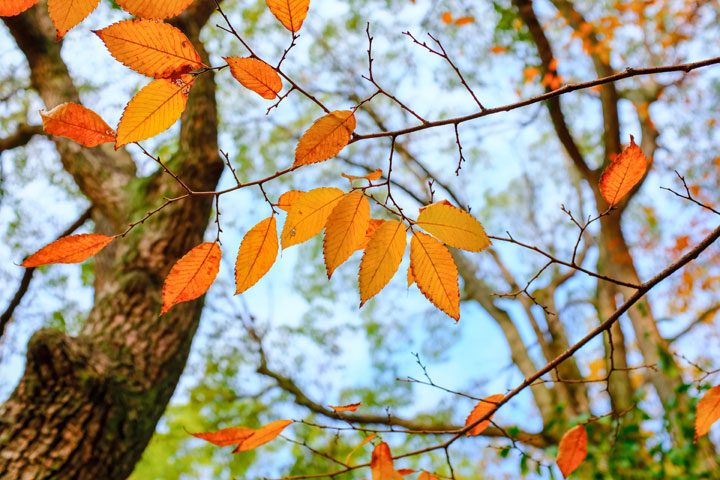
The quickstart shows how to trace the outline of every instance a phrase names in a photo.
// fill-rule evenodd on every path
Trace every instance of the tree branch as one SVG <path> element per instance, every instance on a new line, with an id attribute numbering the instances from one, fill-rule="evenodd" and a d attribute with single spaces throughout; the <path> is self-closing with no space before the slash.
<path id="1" fill-rule="evenodd" d="M 36 135 L 41 135 L 45 134 L 42 126 L 38 125 L 28 125 L 23 123 L 19 125 L 14 133 L 9 136 L 4 138 L 0 138 L 0 154 L 4 151 L 13 149 L 25 145 Z"/>

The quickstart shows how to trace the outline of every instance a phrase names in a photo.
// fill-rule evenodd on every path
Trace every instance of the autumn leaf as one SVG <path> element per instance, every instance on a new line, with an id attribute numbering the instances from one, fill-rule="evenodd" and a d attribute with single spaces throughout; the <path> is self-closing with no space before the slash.
<path id="1" fill-rule="evenodd" d="M 338 202 L 327 219 L 323 248 L 324 257 L 328 278 L 330 278 L 337 267 L 346 261 L 364 239 L 369 224 L 370 214 L 370 207 L 367 198 L 359 191 L 355 191 L 348 194 Z"/>
<path id="2" fill-rule="evenodd" d="M 422 212 L 428 208 L 433 207 L 437 205 L 442 205 L 453 206 L 451 202 L 450 203 L 447 199 L 443 199 L 443 200 L 436 202 L 433 203 L 419 208 L 419 212 L 421 213 Z"/>
<path id="3" fill-rule="evenodd" d="M 78 24 L 91 13 L 99 4 L 100 0 L 48 0 L 48 12 L 53 23 L 57 31 L 57 40 L 59 40 L 72 28 Z"/>
<path id="4" fill-rule="evenodd" d="M 378 169 L 364 176 L 359 176 L 351 175 L 343 173 L 340 175 L 351 181 L 360 180 L 366 179 L 364 180 L 374 181 L 378 179 L 382 176 L 382 170 Z"/>
<path id="5" fill-rule="evenodd" d="M 455 20 L 454 24 L 457 26 L 461 26 L 469 24 L 474 22 L 475 18 L 472 16 L 465 16 L 459 18 Z"/>
<path id="6" fill-rule="evenodd" d="M 282 89 L 282 82 L 281 78 L 274 68 L 262 61 L 255 58 L 223 57 L 230 67 L 233 77 L 244 86 L 266 99 L 274 99 Z"/>
<path id="7" fill-rule="evenodd" d="M 362 241 L 357 247 L 356 250 L 364 250 L 367 246 L 374 233 L 379 227 L 381 225 L 386 222 L 386 220 L 380 219 L 373 219 L 371 218 L 369 222 L 368 227 L 365 233 L 365 237 Z"/>
<path id="8" fill-rule="evenodd" d="M 416 472 L 415 471 L 414 469 L 400 469 L 396 471 L 398 472 L 397 473 L 403 476 L 409 475 Z"/>
<path id="9" fill-rule="evenodd" d="M 712 424 L 720 418 L 720 385 L 709 389 L 698 403 L 696 408 L 695 431 L 695 442 L 700 437 L 708 433 Z"/>
<path id="10" fill-rule="evenodd" d="M 275 438 L 289 425 L 294 422 L 290 420 L 279 420 L 266 425 L 252 433 L 254 434 L 243 441 L 234 449 L 232 453 L 251 450 L 271 441 Z"/>
<path id="11" fill-rule="evenodd" d="M 142 19 L 160 20 L 178 15 L 191 4 L 194 0 L 164 0 L 160 1 L 152 0 L 115 0 L 119 6 L 129 13 Z"/>
<path id="12" fill-rule="evenodd" d="M 474 423 L 485 416 L 491 411 L 496 408 L 498 402 L 504 398 L 504 395 L 500 394 L 496 394 L 485 398 L 476 405 L 466 419 L 465 424 L 466 427 Z M 480 435 L 487 427 L 492 419 L 492 415 L 486 419 L 479 423 L 469 431 L 467 432 L 467 436 L 473 436 Z"/>
<path id="13" fill-rule="evenodd" d="M 39 0 L 3 0 L 0 4 L 0 16 L 5 17 L 14 16 L 19 14 L 33 6 L 38 3 Z"/>
<path id="14" fill-rule="evenodd" d="M 404 225 L 397 221 L 387 221 L 378 227 L 368 244 L 361 261 L 359 273 L 359 284 L 361 300 L 361 308 L 365 302 L 382 290 L 398 269 L 407 245 L 407 235 Z"/>
<path id="15" fill-rule="evenodd" d="M 274 263 L 278 252 L 278 240 L 275 216 L 271 216 L 254 226 L 245 236 L 239 249 L 235 270 L 236 282 L 236 294 L 242 293 L 253 285 L 268 272 Z"/>
<path id="16" fill-rule="evenodd" d="M 436 476 L 424 471 L 418 476 L 417 480 L 440 480 Z"/>
<path id="17" fill-rule="evenodd" d="M 413 274 L 412 271 L 412 267 L 410 264 L 407 271 L 407 287 L 409 288 L 414 282 L 415 284 L 415 279 Z"/>
<path id="18" fill-rule="evenodd" d="M 154 80 L 137 93 L 126 107 L 118 127 L 117 134 L 116 149 L 126 144 L 150 138 L 170 128 L 181 116 L 185 108 L 189 91 L 193 83 L 193 78 L 189 75 L 185 75 L 174 80 L 160 79 Z"/>
<path id="19" fill-rule="evenodd" d="M 448 245 L 470 251 L 480 251 L 490 245 L 490 241 L 480 223 L 471 215 L 465 211 L 451 205 L 437 203 L 422 209 L 417 219 L 417 225 L 433 235 Z"/>
<path id="20" fill-rule="evenodd" d="M 587 453 L 587 434 L 584 425 L 577 425 L 564 434 L 559 443 L 557 459 L 556 461 L 564 477 L 567 478 L 583 461 L 586 457 Z"/>
<path id="21" fill-rule="evenodd" d="M 310 0 L 265 0 L 271 12 L 289 31 L 296 32 L 300 29 L 309 9 Z"/>
<path id="22" fill-rule="evenodd" d="M 441 20 L 446 24 L 450 24 L 452 21 L 452 14 L 449 12 L 444 12 L 441 16 Z"/>
<path id="23" fill-rule="evenodd" d="M 118 22 L 103 29 L 94 32 L 104 43 L 113 57 L 117 60 L 138 73 L 155 78 L 167 78 L 187 73 L 194 69 L 202 66 L 201 58 L 184 33 L 174 26 L 165 23 L 142 20 L 127 20 Z"/>
<path id="24" fill-rule="evenodd" d="M 239 444 L 254 434 L 256 430 L 251 428 L 241 427 L 230 427 L 216 432 L 198 433 L 187 432 L 193 436 L 207 441 L 221 447 Z"/>
<path id="25" fill-rule="evenodd" d="M 423 295 L 441 310 L 456 320 L 459 320 L 459 292 L 457 268 L 451 254 L 443 244 L 431 236 L 420 232 L 415 232 L 412 238 L 411 245 L 410 265 L 413 277 Z"/>
<path id="26" fill-rule="evenodd" d="M 345 464 L 349 466 L 350 457 L 351 459 L 352 455 L 365 445 L 376 437 L 376 435 L 375 434 L 371 434 L 367 437 L 359 444 L 354 448 L 351 451 L 347 456 L 345 460 Z"/>
<path id="27" fill-rule="evenodd" d="M 355 404 L 351 404 L 343 406 L 334 406 L 330 405 L 329 407 L 333 409 L 336 413 L 345 412 L 349 411 L 350 412 L 354 412 L 363 404 L 361 403 L 353 403 Z"/>
<path id="28" fill-rule="evenodd" d="M 647 168 L 647 160 L 642 151 L 634 142 L 634 138 L 631 135 L 631 144 L 620 154 L 613 160 L 600 177 L 599 186 L 600 191 L 604 199 L 611 205 L 615 205 L 620 202 L 625 195 L 641 180 L 645 173 Z"/>
<path id="29" fill-rule="evenodd" d="M 99 234 L 80 234 L 63 237 L 42 248 L 25 260 L 21 265 L 27 268 L 50 264 L 64 263 L 68 264 L 81 262 L 101 251 L 106 246 L 115 238 Z"/>
<path id="30" fill-rule="evenodd" d="M 344 197 L 344 193 L 337 188 L 326 187 L 315 189 L 303 194 L 292 205 L 289 211 L 281 234 L 282 248 L 284 249 L 303 242 L 309 239 L 321 231 L 325 226 L 328 217 L 338 202 Z"/>
<path id="31" fill-rule="evenodd" d="M 371 459 L 371 464 L 372 480 L 401 480 L 402 476 L 398 473 L 394 469 L 392 456 L 388 445 L 384 441 L 374 448 Z"/>
<path id="32" fill-rule="evenodd" d="M 43 129 L 48 133 L 69 138 L 74 141 L 87 147 L 93 147 L 101 144 L 115 141 L 115 133 L 99 115 L 83 106 L 75 103 L 64 103 L 47 112 L 43 111 L 39 112 L 43 121 Z"/>
<path id="33" fill-rule="evenodd" d="M 277 205 L 280 208 L 288 213 L 292 205 L 299 197 L 305 193 L 302 191 L 292 190 L 287 192 L 286 192 L 279 197 Z"/>
<path id="34" fill-rule="evenodd" d="M 302 136 L 296 148 L 294 167 L 324 161 L 338 154 L 349 142 L 356 125 L 355 118 L 352 111 L 334 111 L 317 120 Z"/>
<path id="35" fill-rule="evenodd" d="M 209 288 L 218 274 L 221 257 L 221 251 L 217 243 L 206 242 L 195 247 L 175 263 L 165 281 L 162 292 L 163 304 L 161 314 L 165 313 L 173 306 L 179 303 L 189 301 L 197 298 L 204 294 Z"/>

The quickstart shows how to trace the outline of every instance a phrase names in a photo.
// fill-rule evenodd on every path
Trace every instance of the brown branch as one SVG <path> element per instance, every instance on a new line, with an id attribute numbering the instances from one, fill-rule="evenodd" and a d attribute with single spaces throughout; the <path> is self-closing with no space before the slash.
<path id="1" fill-rule="evenodd" d="M 42 126 L 38 125 L 19 124 L 16 131 L 9 136 L 4 138 L 0 138 L 0 153 L 6 150 L 10 150 L 25 145 L 36 135 L 41 135 L 45 134 Z"/>

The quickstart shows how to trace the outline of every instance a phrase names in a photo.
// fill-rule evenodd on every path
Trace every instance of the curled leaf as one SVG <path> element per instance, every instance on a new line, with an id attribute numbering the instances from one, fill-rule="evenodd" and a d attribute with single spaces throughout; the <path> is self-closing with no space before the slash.
<path id="1" fill-rule="evenodd" d="M 224 57 L 231 69 L 231 73 L 235 79 L 247 88 L 253 91 L 265 99 L 274 99 L 282 89 L 282 82 L 281 78 L 274 68 L 262 61 L 254 58 Z"/>
<path id="2" fill-rule="evenodd" d="M 356 452 L 365 445 L 376 437 L 376 435 L 375 434 L 371 434 L 367 437 L 359 444 L 354 448 L 351 451 L 347 456 L 345 460 L 345 464 L 349 465 L 350 459 L 355 452 Z"/>
<path id="3" fill-rule="evenodd" d="M 331 408 L 337 413 L 351 411 L 349 412 L 354 412 L 363 404 L 361 403 L 354 403 L 356 404 L 351 404 L 343 406 L 334 406 L 330 405 L 329 407 Z"/>
<path id="4" fill-rule="evenodd" d="M 241 427 L 230 427 L 216 432 L 196 433 L 187 432 L 193 436 L 207 441 L 221 447 L 232 445 L 239 444 L 254 434 L 256 430 L 251 428 Z"/>
<path id="5" fill-rule="evenodd" d="M 198 298 L 208 290 L 218 274 L 221 257 L 221 251 L 217 243 L 206 242 L 195 247 L 175 263 L 165 281 L 162 292 L 163 304 L 161 314 L 165 313 L 173 306 L 179 303 L 188 301 Z"/>
<path id="6" fill-rule="evenodd" d="M 274 263 L 278 252 L 278 240 L 275 216 L 272 216 L 260 222 L 246 234 L 240 246 L 235 267 L 236 283 L 236 294 L 242 293 L 253 285 L 268 272 Z"/>
<path id="7" fill-rule="evenodd" d="M 378 180 L 382 175 L 382 170 L 378 169 L 364 176 L 359 176 L 351 175 L 343 173 L 340 175 L 351 181 L 359 180 L 363 180 L 363 179 L 367 180 L 372 181 Z"/>
<path id="8" fill-rule="evenodd" d="M 266 425 L 263 427 L 255 431 L 251 436 L 244 440 L 234 449 L 232 453 L 251 450 L 271 441 L 275 438 L 289 425 L 294 422 L 290 420 L 279 420 Z"/>
<path id="9" fill-rule="evenodd" d="M 468 426 L 474 423 L 478 420 L 482 418 L 495 408 L 497 403 L 505 397 L 501 394 L 495 394 L 480 401 L 471 412 L 466 419 L 465 426 Z M 467 436 L 475 436 L 481 434 L 488 426 L 493 415 L 479 423 L 469 431 L 467 432 Z"/>
<path id="10" fill-rule="evenodd" d="M 83 106 L 73 103 L 64 103 L 47 112 L 43 111 L 39 112 L 43 121 L 43 129 L 48 133 L 69 138 L 86 147 L 93 147 L 101 144 L 115 141 L 115 133 L 99 115 Z"/>
<path id="11" fill-rule="evenodd" d="M 79 263 L 96 254 L 111 242 L 115 238 L 99 234 L 80 234 L 63 237 L 42 248 L 25 260 L 21 265 L 26 268 L 35 267 L 42 265 L 62 263 Z"/>
<path id="12" fill-rule="evenodd" d="M 634 142 L 634 138 L 631 135 L 631 144 L 613 160 L 600 177 L 599 186 L 600 191 L 604 199 L 611 205 L 615 205 L 620 202 L 625 195 L 641 180 L 645 173 L 647 168 L 647 160 L 642 151 Z"/>
<path id="13" fill-rule="evenodd" d="M 355 118 L 352 111 L 334 111 L 317 120 L 302 136 L 296 148 L 294 167 L 324 161 L 338 154 L 349 142 L 356 125 Z"/>
<path id="14" fill-rule="evenodd" d="M 559 443 L 557 459 L 556 461 L 565 479 L 585 460 L 587 453 L 587 434 L 584 425 L 577 425 L 564 434 Z"/>

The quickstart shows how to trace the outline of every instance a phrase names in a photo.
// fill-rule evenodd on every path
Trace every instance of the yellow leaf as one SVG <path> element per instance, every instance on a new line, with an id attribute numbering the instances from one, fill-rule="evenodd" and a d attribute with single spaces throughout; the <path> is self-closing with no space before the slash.
<path id="1" fill-rule="evenodd" d="M 446 199 L 418 208 L 420 213 L 422 212 L 426 209 L 432 207 L 436 205 L 441 205 L 454 206 Z"/>
<path id="2" fill-rule="evenodd" d="M 324 161 L 338 154 L 349 142 L 356 125 L 355 118 L 352 111 L 334 111 L 317 120 L 302 136 L 296 148 L 294 167 Z"/>
<path id="3" fill-rule="evenodd" d="M 368 200 L 359 190 L 348 194 L 339 201 L 327 219 L 323 248 L 324 257 L 328 278 L 330 278 L 337 267 L 346 261 L 364 239 L 370 218 L 370 209 Z"/>
<path id="4" fill-rule="evenodd" d="M 376 437 L 375 434 L 371 434 L 367 437 L 359 444 L 354 448 L 351 451 L 347 456 L 345 460 L 345 465 L 349 465 L 350 458 L 351 458 L 354 453 Z"/>
<path id="5" fill-rule="evenodd" d="M 480 223 L 468 213 L 454 206 L 439 203 L 428 206 L 421 211 L 417 219 L 418 225 L 448 245 L 470 251 L 479 251 L 490 245 L 490 241 Z"/>
<path id="6" fill-rule="evenodd" d="M 239 249 L 235 270 L 236 280 L 236 294 L 242 293 L 253 285 L 266 274 L 274 263 L 277 255 L 278 245 L 276 222 L 274 215 L 260 222 L 246 234 Z"/>
<path id="7" fill-rule="evenodd" d="M 266 99 L 274 99 L 282 89 L 282 82 L 281 78 L 274 68 L 262 61 L 255 58 L 223 57 L 230 66 L 233 77 L 244 86 Z"/>
<path id="8" fill-rule="evenodd" d="M 365 180 L 374 181 L 378 179 L 382 176 L 382 170 L 378 169 L 364 176 L 359 176 L 351 175 L 343 173 L 340 175 L 351 181 L 360 180 L 367 179 Z"/>
<path id="9" fill-rule="evenodd" d="M 292 205 L 301 195 L 306 193 L 302 191 L 292 190 L 282 194 L 278 200 L 277 206 L 283 210 L 289 211 Z"/>
<path id="10" fill-rule="evenodd" d="M 404 225 L 397 221 L 387 221 L 378 227 L 370 240 L 362 258 L 359 274 L 359 282 L 361 301 L 360 307 L 381 290 L 388 283 L 399 267 L 407 244 L 407 237 Z"/>
<path id="11" fill-rule="evenodd" d="M 496 407 L 497 403 L 505 397 L 501 394 L 495 394 L 480 401 L 471 412 L 466 419 L 465 424 L 466 427 L 472 424 L 486 415 Z M 467 432 L 467 436 L 475 436 L 480 434 L 487 428 L 492 418 L 492 414 L 487 419 L 481 422 Z"/>
<path id="12" fill-rule="evenodd" d="M 587 434 L 584 425 L 577 425 L 565 433 L 561 439 L 558 448 L 557 463 L 564 477 L 567 478 L 583 461 L 586 457 L 587 453 Z"/>
<path id="13" fill-rule="evenodd" d="M 24 261 L 21 266 L 28 268 L 43 265 L 61 263 L 79 263 L 96 254 L 112 241 L 115 238 L 99 234 L 80 234 L 67 236 L 59 239 L 42 248 Z"/>
<path id="14" fill-rule="evenodd" d="M 195 247 L 175 263 L 165 281 L 162 292 L 163 302 L 161 314 L 165 313 L 173 306 L 179 303 L 188 301 L 198 298 L 206 292 L 218 274 L 221 257 L 221 251 L 217 243 L 206 242 Z"/>
<path id="15" fill-rule="evenodd" d="M 48 133 L 69 138 L 87 147 L 93 147 L 103 143 L 115 142 L 115 133 L 99 115 L 83 106 L 73 103 L 64 103 L 47 112 L 43 111 L 39 112 L 43 121 L 43 129 Z"/>
<path id="16" fill-rule="evenodd" d="M 168 78 L 187 73 L 194 69 L 202 66 L 201 58 L 187 37 L 178 28 L 166 23 L 141 20 L 127 20 L 116 23 L 94 33 L 100 37 L 114 58 L 128 67 L 141 74 L 156 78 Z"/>
<path id="17" fill-rule="evenodd" d="M 296 32 L 300 29 L 309 9 L 310 0 L 266 0 L 267 5 L 275 17 L 291 32 Z"/>
<path id="18" fill-rule="evenodd" d="M 386 222 L 386 220 L 378 219 L 373 219 L 371 218 L 363 240 L 357 247 L 356 250 L 364 250 L 367 246 L 372 236 L 379 226 Z"/>
<path id="19" fill-rule="evenodd" d="M 606 169 L 600 178 L 599 185 L 600 192 L 605 200 L 611 205 L 615 205 L 641 180 L 645 173 L 647 168 L 647 160 L 642 151 L 634 142 L 634 138 L 631 135 L 631 144 L 621 154 L 616 157 Z"/>
<path id="20" fill-rule="evenodd" d="M 407 287 L 409 288 L 415 281 L 414 276 L 412 272 L 412 266 L 410 265 L 408 266 L 407 275 Z"/>
<path id="21" fill-rule="evenodd" d="M 164 131 L 173 125 L 180 117 L 185 108 L 189 91 L 193 83 L 192 75 L 184 75 L 180 78 L 171 80 L 159 79 L 153 81 L 136 94 L 126 107 L 119 124 L 117 134 L 116 149 L 126 144 L 143 140 L 154 136 Z"/>
<path id="22" fill-rule="evenodd" d="M 329 407 L 331 408 L 337 413 L 351 411 L 349 412 L 354 412 L 363 404 L 359 403 L 354 403 L 356 404 L 351 404 L 343 406 L 334 406 L 330 405 Z"/>
<path id="23" fill-rule="evenodd" d="M 245 440 L 254 434 L 256 430 L 251 428 L 241 427 L 230 427 L 216 432 L 194 433 L 188 432 L 194 437 L 202 439 L 221 447 L 242 443 Z"/>
<path id="24" fill-rule="evenodd" d="M 57 31 L 57 40 L 59 40 L 72 28 L 78 24 L 92 12 L 98 5 L 101 0 L 48 0 L 48 13 Z"/>
<path id="25" fill-rule="evenodd" d="M 394 470 L 393 461 L 391 453 L 387 443 L 383 442 L 376 446 L 372 453 L 371 464 L 372 480 L 402 480 L 402 476 Z"/>
<path id="26" fill-rule="evenodd" d="M 232 453 L 251 450 L 271 441 L 275 438 L 289 425 L 294 422 L 290 420 L 279 420 L 266 425 L 260 429 L 256 430 L 254 434 L 243 441 L 234 449 Z"/>
<path id="27" fill-rule="evenodd" d="M 321 231 L 325 226 L 328 217 L 338 202 L 344 197 L 344 193 L 338 188 L 317 188 L 302 195 L 293 203 L 289 211 L 281 234 L 282 248 L 286 248 L 306 241 Z"/>
<path id="28" fill-rule="evenodd" d="M 40 0 L 3 0 L 0 4 L 0 16 L 4 17 L 13 16 L 17 15 L 28 9 L 37 3 Z"/>
<path id="29" fill-rule="evenodd" d="M 700 437 L 708 433 L 712 424 L 720 418 L 720 386 L 715 386 L 707 391 L 703 397 L 698 403 L 696 408 L 695 431 L 695 442 Z"/>
<path id="30" fill-rule="evenodd" d="M 160 20 L 178 15 L 191 4 L 194 0 L 164 0 L 160 1 L 156 0 L 116 0 L 117 4 L 126 11 L 131 14 L 144 19 Z"/>
<path id="31" fill-rule="evenodd" d="M 434 305 L 457 321 L 459 317 L 459 292 L 457 268 L 451 254 L 443 244 L 429 235 L 416 231 L 412 237 L 411 246 L 410 265 L 412 269 L 413 277 L 423 295 L 431 301 Z"/>

